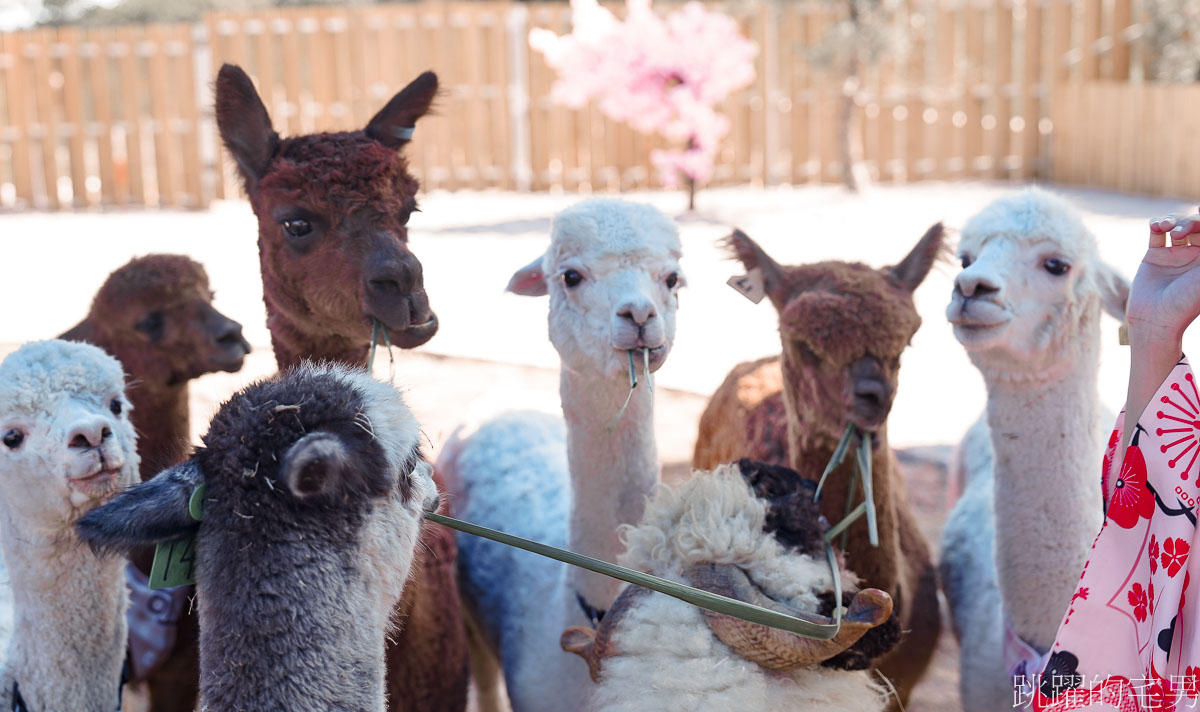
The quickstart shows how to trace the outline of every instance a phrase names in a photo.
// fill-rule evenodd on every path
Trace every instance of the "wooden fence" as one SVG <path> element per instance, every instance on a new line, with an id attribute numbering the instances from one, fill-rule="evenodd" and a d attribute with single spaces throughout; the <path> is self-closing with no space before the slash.
<path id="1" fill-rule="evenodd" d="M 410 150 L 424 187 L 600 191 L 625 190 L 658 185 L 648 154 L 664 142 L 605 119 L 594 106 L 570 111 L 549 101 L 555 74 L 527 44 L 530 27 L 570 30 L 568 5 L 503 1 L 304 8 L 208 15 L 203 23 L 106 28 L 41 29 L 0 35 L 0 206 L 47 208 L 135 205 L 199 207 L 238 194 L 238 185 L 220 148 L 211 114 L 211 81 L 222 62 L 241 63 L 254 78 L 281 133 L 358 128 L 397 90 L 424 69 L 436 69 L 446 93 L 437 115 L 423 120 Z M 725 7 L 759 46 L 756 82 L 722 107 L 733 125 L 722 146 L 714 182 L 768 185 L 835 181 L 840 171 L 834 112 L 845 90 L 854 97 L 865 169 L 882 182 L 961 178 L 1044 179 L 1179 196 L 1200 192 L 1195 161 L 1181 158 L 1196 136 L 1194 109 L 1186 123 L 1137 101 L 1195 101 L 1197 87 L 1160 87 L 1144 83 L 1146 50 L 1139 0 L 901 0 L 891 18 L 907 46 L 866 72 L 854 87 L 809 62 L 810 50 L 840 20 L 831 3 L 801 2 L 739 2 Z M 1175 176 L 1145 158 L 1152 155 L 1182 168 Z"/>

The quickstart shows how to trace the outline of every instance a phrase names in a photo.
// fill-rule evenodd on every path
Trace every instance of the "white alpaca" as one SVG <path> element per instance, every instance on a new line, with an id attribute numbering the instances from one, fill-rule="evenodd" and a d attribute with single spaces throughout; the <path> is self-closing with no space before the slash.
<path id="1" fill-rule="evenodd" d="M 0 362 L 0 543 L 14 598 L 13 632 L 0 676 L 0 709 L 12 710 L 16 691 L 32 712 L 111 712 L 119 708 L 120 680 L 125 655 L 127 598 L 123 560 L 99 560 L 76 537 L 73 526 L 77 518 L 139 480 L 136 435 L 128 417 L 124 375 L 120 363 L 92 345 L 63 341 L 43 341 L 24 345 Z"/>
<path id="2" fill-rule="evenodd" d="M 563 636 L 564 646 L 586 658 L 598 684 L 585 708 L 591 712 L 690 712 L 694 710 L 740 710 L 828 712 L 870 712 L 883 710 L 887 699 L 878 678 L 862 668 L 898 640 L 899 621 L 891 616 L 892 603 L 887 594 L 874 589 L 858 592 L 834 641 L 815 641 L 706 612 L 680 600 L 631 585 L 624 590 L 597 630 L 573 627 Z M 745 461 L 698 473 L 675 491 L 661 485 L 639 525 L 621 530 L 628 549 L 621 562 L 632 568 L 760 605 L 817 623 L 833 624 L 821 611 L 830 612 L 834 585 L 824 551 L 819 506 L 812 500 L 816 484 L 787 469 Z M 892 628 L 886 641 L 863 639 L 865 633 L 890 619 Z M 843 571 L 844 591 L 855 591 L 855 576 Z"/>
<path id="3" fill-rule="evenodd" d="M 549 336 L 561 358 L 560 392 L 565 420 L 545 414 L 513 413 L 491 420 L 471 435 L 449 442 L 436 465 L 447 484 L 455 514 L 470 521 L 611 561 L 622 551 L 616 528 L 639 521 L 646 497 L 659 479 L 659 467 L 653 431 L 653 394 L 646 383 L 636 388 L 620 420 L 612 424 L 630 390 L 628 351 L 637 350 L 635 362 L 641 379 L 643 349 L 649 349 L 649 369 L 656 370 L 665 360 L 675 334 L 676 291 L 683 281 L 678 263 L 680 244 L 673 223 L 652 207 L 615 200 L 591 200 L 565 210 L 554 219 L 550 247 L 544 255 L 515 274 L 508 289 L 522 295 L 550 295 Z M 459 569 L 465 603 L 492 654 L 499 656 L 512 706 L 515 711 L 578 709 L 590 684 L 586 664 L 560 650 L 559 638 L 566 627 L 588 623 L 584 606 L 606 610 L 619 594 L 620 582 L 474 537 L 459 536 Z M 472 665 L 486 705 L 496 705 L 495 660 L 484 663 L 476 649 Z"/>
<path id="4" fill-rule="evenodd" d="M 966 223 L 958 249 L 965 268 L 957 277 L 947 314 L 957 337 L 985 378 L 988 394 L 986 417 L 970 429 L 960 446 L 959 461 L 966 487 L 943 529 L 941 574 L 962 648 L 960 691 L 966 712 L 1011 708 L 1014 691 L 1006 662 L 1020 647 L 1006 641 L 1005 616 L 1011 621 L 1011 631 L 1035 651 L 1044 654 L 1052 644 L 1102 520 L 1100 467 L 1105 443 L 1097 383 L 1102 308 L 1122 319 L 1129 285 L 1099 258 L 1095 240 L 1068 202 L 1039 189 L 1030 189 L 997 200 Z M 1040 670 L 1025 670 L 1030 682 Z"/>

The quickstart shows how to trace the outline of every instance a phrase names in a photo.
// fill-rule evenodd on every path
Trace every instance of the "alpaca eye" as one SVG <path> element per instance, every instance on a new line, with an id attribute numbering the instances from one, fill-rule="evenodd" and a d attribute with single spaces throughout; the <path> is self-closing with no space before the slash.
<path id="1" fill-rule="evenodd" d="M 7 431 L 2 438 L 4 444 L 8 449 L 13 450 L 17 449 L 23 442 L 25 435 L 22 431 L 14 428 Z"/>
<path id="2" fill-rule="evenodd" d="M 155 310 L 147 313 L 133 325 L 135 329 L 147 335 L 152 343 L 159 341 L 163 336 L 165 328 L 165 320 L 162 312 Z"/>
<path id="3" fill-rule="evenodd" d="M 281 223 L 282 227 L 289 237 L 300 238 L 308 236 L 312 231 L 312 225 L 310 221 L 302 219 L 291 219 L 285 220 Z"/>
<path id="4" fill-rule="evenodd" d="M 1056 258 L 1049 258 L 1043 264 L 1044 268 L 1051 274 L 1057 276 L 1061 276 L 1069 272 L 1070 266 L 1066 261 Z"/>
<path id="5" fill-rule="evenodd" d="M 963 255 L 961 258 L 961 265 L 963 269 L 968 268 L 973 262 L 972 258 L 968 255 Z"/>
<path id="6" fill-rule="evenodd" d="M 676 272 L 672 272 L 667 276 L 666 281 L 666 286 L 670 289 L 674 289 L 678 282 L 678 275 Z"/>
<path id="7" fill-rule="evenodd" d="M 564 272 L 562 276 L 565 286 L 569 288 L 573 288 L 582 282 L 583 278 L 582 274 L 573 269 L 569 269 Z"/>
<path id="8" fill-rule="evenodd" d="M 123 404 L 119 398 L 115 398 L 110 401 L 109 405 L 109 409 L 112 414 L 119 416 L 122 412 L 123 408 Z"/>

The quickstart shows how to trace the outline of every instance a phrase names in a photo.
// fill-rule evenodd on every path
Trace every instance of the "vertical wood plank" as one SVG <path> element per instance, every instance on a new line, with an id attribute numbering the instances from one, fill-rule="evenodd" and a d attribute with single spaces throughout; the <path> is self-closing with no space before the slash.
<path id="1" fill-rule="evenodd" d="M 1097 43 L 1100 38 L 1102 21 L 1101 8 L 1101 0 L 1082 0 L 1082 31 L 1081 44 L 1079 48 L 1082 52 L 1082 58 L 1081 75 L 1084 80 L 1094 80 L 1100 77 L 1101 56 L 1097 51 Z"/>
<path id="2" fill-rule="evenodd" d="M 12 143 L 13 158 L 12 169 L 16 196 L 26 206 L 32 206 L 35 201 L 31 163 L 30 117 L 29 112 L 34 102 L 29 87 L 24 47 L 28 40 L 28 33 L 0 34 L 0 46 L 9 59 L 5 64 L 5 85 L 7 93 L 9 117 L 15 131 L 15 137 Z"/>
<path id="3" fill-rule="evenodd" d="M 1029 180 L 1042 176 L 1039 167 L 1042 156 L 1042 145 L 1040 123 L 1044 109 L 1042 97 L 1046 87 L 1043 68 L 1044 38 L 1043 28 L 1045 0 L 1027 0 L 1025 7 L 1024 33 L 1025 37 L 1025 59 L 1022 103 L 1021 130 L 1019 134 L 1018 149 L 1020 153 L 1020 177 Z"/>
<path id="4" fill-rule="evenodd" d="M 1131 57 L 1131 45 L 1124 33 L 1132 23 L 1132 0 L 1112 0 L 1112 26 L 1111 30 L 1113 43 L 1111 66 L 1111 79 L 1123 81 L 1130 79 Z"/>
<path id="5" fill-rule="evenodd" d="M 83 39 L 77 28 L 65 26 L 57 29 L 57 46 L 62 52 L 63 100 L 64 118 L 68 133 L 67 139 L 69 162 L 69 172 L 72 189 L 72 204 L 76 207 L 85 207 L 88 203 L 87 188 L 87 169 L 84 156 L 84 142 L 88 128 L 83 109 L 83 95 L 85 90 L 79 54 Z"/>
<path id="6" fill-rule="evenodd" d="M 1001 0 L 995 3 L 995 34 L 993 66 L 993 82 L 991 112 L 994 128 L 991 132 L 991 155 L 993 162 L 990 175 L 997 178 L 1007 179 L 1016 175 L 1013 164 L 1013 132 L 1010 124 L 1013 117 L 1013 98 L 1018 92 L 1013 82 L 1013 30 L 1015 5 L 1008 0 Z"/>
<path id="7" fill-rule="evenodd" d="M 28 47 L 35 53 L 33 57 L 35 106 L 35 123 L 40 127 L 41 135 L 40 143 L 42 163 L 44 197 L 46 205 L 53 210 L 60 207 L 57 186 L 58 171 L 57 158 L 57 143 L 58 125 L 52 101 L 51 74 L 51 60 L 50 55 L 53 38 L 53 30 L 39 29 L 31 32 Z"/>
<path id="8" fill-rule="evenodd" d="M 90 38 L 96 45 L 96 54 L 89 58 L 87 77 L 92 86 L 92 93 L 94 117 L 98 129 L 97 140 L 97 149 L 101 199 L 101 204 L 110 205 L 117 202 L 117 194 L 112 137 L 113 128 L 112 95 L 109 72 L 110 68 L 110 46 L 114 36 L 112 30 L 107 28 L 98 28 L 90 32 Z"/>
<path id="9" fill-rule="evenodd" d="M 967 0 L 966 13 L 966 50 L 967 66 L 965 75 L 963 105 L 965 120 L 963 131 L 965 142 L 963 175 L 980 176 L 985 157 L 983 122 L 985 93 L 989 88 L 985 82 L 986 72 L 986 35 L 987 7 L 978 0 Z"/>
<path id="10" fill-rule="evenodd" d="M 177 106 L 178 116 L 177 120 L 182 130 L 180 135 L 183 183 L 183 204 L 194 209 L 206 207 L 207 203 L 202 186 L 202 175 L 204 170 L 199 153 L 199 110 L 196 104 L 196 88 L 192 63 L 195 49 L 191 25 L 177 24 L 172 27 L 172 39 L 181 50 L 180 56 L 173 58 L 174 73 L 172 83 L 177 88 L 179 100 Z"/>
<path id="11" fill-rule="evenodd" d="M 167 57 L 164 26 L 157 24 L 147 26 L 147 62 L 150 79 L 150 94 L 156 174 L 157 202 L 159 206 L 179 204 L 173 172 L 174 158 L 171 144 L 172 132 L 168 102 L 169 88 L 166 69 Z"/>

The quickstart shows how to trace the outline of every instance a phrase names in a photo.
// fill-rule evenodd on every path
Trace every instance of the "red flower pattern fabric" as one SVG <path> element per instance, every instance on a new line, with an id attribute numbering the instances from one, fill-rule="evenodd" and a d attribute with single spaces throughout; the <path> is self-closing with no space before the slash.
<path id="1" fill-rule="evenodd" d="M 1163 542 L 1163 548 L 1161 556 L 1162 567 L 1167 571 L 1169 576 L 1173 577 L 1179 573 L 1186 561 L 1190 547 L 1188 543 L 1179 537 L 1174 539 L 1168 539 Z"/>
<path id="2" fill-rule="evenodd" d="M 1197 559 L 1190 552 L 1200 539 L 1196 530 L 1200 475 L 1195 457 L 1200 450 L 1200 394 L 1186 358 L 1176 365 L 1136 424 L 1135 433 L 1118 468 L 1113 459 L 1125 416 L 1123 412 L 1109 441 L 1102 476 L 1105 489 L 1106 521 L 1098 536 L 1041 675 L 1044 682 L 1031 688 L 1031 697 L 1021 705 L 1039 712 L 1063 712 L 1088 709 L 1125 712 L 1200 709 L 1200 605 L 1189 589 Z"/>

